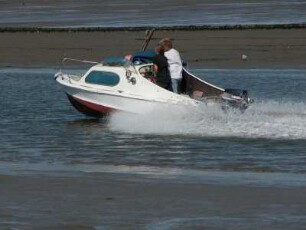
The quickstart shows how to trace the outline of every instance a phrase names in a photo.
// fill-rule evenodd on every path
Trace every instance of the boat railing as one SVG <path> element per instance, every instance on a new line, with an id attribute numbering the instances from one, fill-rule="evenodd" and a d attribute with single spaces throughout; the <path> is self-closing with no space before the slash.
<path id="1" fill-rule="evenodd" d="M 103 63 L 94 61 L 78 59 L 73 58 L 65 57 L 62 59 L 62 63 L 64 67 L 65 63 L 69 61 L 70 62 L 75 62 L 87 64 L 92 64 L 90 65 L 94 64 L 94 65 L 98 64 L 102 64 Z M 73 81 L 76 82 L 80 81 L 80 79 L 84 76 L 84 72 L 83 74 L 62 74 L 62 76 L 65 76 L 69 81 L 69 83 L 73 83 Z"/>
<path id="2" fill-rule="evenodd" d="M 77 59 L 65 57 L 65 58 L 62 59 L 62 63 L 65 64 L 65 62 L 70 61 L 75 62 L 79 62 L 89 64 L 103 64 L 100 62 L 93 61 L 87 60 Z"/>

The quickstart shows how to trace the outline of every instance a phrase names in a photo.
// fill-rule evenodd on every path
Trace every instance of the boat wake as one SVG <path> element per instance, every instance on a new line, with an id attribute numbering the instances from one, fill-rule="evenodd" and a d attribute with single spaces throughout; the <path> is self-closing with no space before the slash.
<path id="1" fill-rule="evenodd" d="M 230 137 L 253 138 L 286 139 L 306 139 L 306 103 L 285 102 L 269 101 L 255 102 L 250 108 L 243 113 L 241 113 L 236 110 L 231 110 L 224 113 L 218 105 L 212 106 L 213 105 L 198 107 L 163 107 L 155 108 L 144 114 L 127 114 L 123 112 L 114 113 L 110 118 L 108 126 L 112 131 L 116 131 L 137 134 L 174 135 L 191 135 L 207 137 Z"/>

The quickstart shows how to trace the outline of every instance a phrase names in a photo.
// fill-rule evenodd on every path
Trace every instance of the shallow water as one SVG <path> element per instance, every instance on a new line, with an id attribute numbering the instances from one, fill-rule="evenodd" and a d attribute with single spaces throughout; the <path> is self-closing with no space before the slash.
<path id="1" fill-rule="evenodd" d="M 140 26 L 166 26 L 189 25 L 225 25 L 248 24 L 271 24 L 294 23 L 306 23 L 306 18 L 305 14 L 306 6 L 306 0 L 296 0 L 292 1 L 284 0 L 245 0 L 241 2 L 233 1 L 217 1 L 213 0 L 197 1 L 184 1 L 178 0 L 165 2 L 160 0 L 150 2 L 150 7 L 145 1 L 135 0 L 126 2 L 121 0 L 111 1 L 86 1 L 82 0 L 74 1 L 67 0 L 63 1 L 42 1 L 0 1 L 0 25 L 5 26 L 50 26 L 63 27 L 94 26 L 103 27 Z"/>
<path id="2" fill-rule="evenodd" d="M 0 139 L 0 161 L 8 163 L 49 163 L 69 165 L 83 164 L 87 165 L 152 167 L 165 168 L 175 168 L 204 171 L 208 170 L 246 172 L 306 173 L 306 90 L 306 71 L 302 70 L 197 70 L 191 71 L 212 83 L 225 87 L 247 88 L 251 97 L 255 99 L 255 103 L 243 114 L 232 111 L 225 113 L 217 106 L 205 106 L 191 110 L 190 108 L 160 108 L 143 115 L 131 115 L 123 113 L 115 113 L 106 121 L 88 118 L 74 110 L 70 105 L 64 93 L 51 77 L 55 71 L 51 69 L 33 70 L 17 70 L 4 70 L 0 71 L 1 85 L 0 94 L 2 98 L 0 116 L 1 120 Z"/>

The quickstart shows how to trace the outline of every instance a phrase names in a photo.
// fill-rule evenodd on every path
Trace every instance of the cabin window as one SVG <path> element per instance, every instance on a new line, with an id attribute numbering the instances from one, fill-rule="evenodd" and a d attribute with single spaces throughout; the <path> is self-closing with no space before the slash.
<path id="1" fill-rule="evenodd" d="M 99 71 L 91 71 L 88 75 L 85 80 L 86 83 L 102 85 L 110 86 L 114 86 L 118 84 L 120 80 L 120 77 L 116 74 L 111 72 Z"/>

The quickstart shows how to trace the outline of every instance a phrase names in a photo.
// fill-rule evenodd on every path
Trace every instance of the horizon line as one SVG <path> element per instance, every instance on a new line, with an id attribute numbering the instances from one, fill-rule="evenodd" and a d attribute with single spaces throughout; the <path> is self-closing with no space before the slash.
<path id="1" fill-rule="evenodd" d="M 118 27 L 114 26 L 102 26 L 88 27 L 84 26 L 76 27 L 48 27 L 40 26 L 22 27 L 6 26 L 0 27 L 0 32 L 80 32 L 85 31 L 83 32 L 103 31 L 107 32 L 108 31 L 142 31 L 150 29 L 163 30 L 184 30 L 188 31 L 203 30 L 237 30 L 260 29 L 299 29 L 306 28 L 306 23 L 290 23 L 288 24 L 248 24 L 226 25 L 190 25 L 168 26 L 122 26 Z"/>

